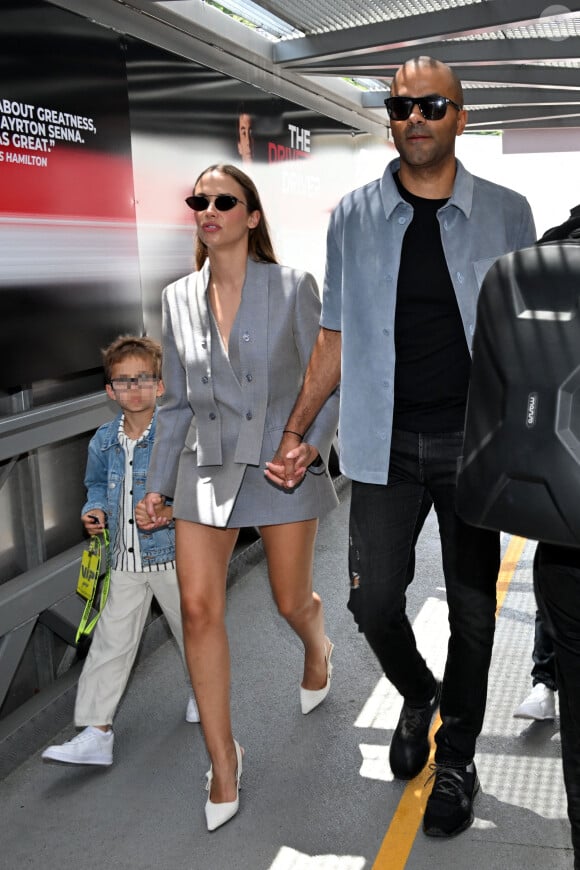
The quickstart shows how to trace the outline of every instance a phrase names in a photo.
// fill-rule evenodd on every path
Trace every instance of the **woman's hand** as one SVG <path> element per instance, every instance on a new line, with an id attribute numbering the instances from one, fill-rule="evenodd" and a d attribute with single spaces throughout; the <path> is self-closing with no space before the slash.
<path id="1" fill-rule="evenodd" d="M 172 520 L 172 508 L 165 505 L 165 497 L 159 493 L 147 493 L 144 498 L 135 506 L 135 517 L 137 524 L 143 531 L 147 531 L 167 525 Z"/>
<path id="2" fill-rule="evenodd" d="M 293 489 L 301 483 L 310 465 L 320 456 L 317 448 L 305 442 L 296 443 L 299 437 L 291 433 L 284 433 L 278 449 L 272 460 L 266 463 L 265 476 L 273 483 L 286 489 Z"/>

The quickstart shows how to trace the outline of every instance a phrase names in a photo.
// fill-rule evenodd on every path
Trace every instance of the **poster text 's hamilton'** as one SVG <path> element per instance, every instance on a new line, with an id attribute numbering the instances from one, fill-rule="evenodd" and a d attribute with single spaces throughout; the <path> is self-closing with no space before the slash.
<path id="1" fill-rule="evenodd" d="M 94 119 L 46 107 L 4 98 L 0 95 L 0 156 L 0 162 L 48 167 L 48 156 L 59 141 L 84 145 L 88 134 L 94 136 L 97 132 Z"/>

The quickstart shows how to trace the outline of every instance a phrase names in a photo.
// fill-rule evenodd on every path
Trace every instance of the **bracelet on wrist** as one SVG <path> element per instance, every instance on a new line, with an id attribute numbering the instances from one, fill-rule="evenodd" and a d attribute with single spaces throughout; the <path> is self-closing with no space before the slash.
<path id="1" fill-rule="evenodd" d="M 299 438 L 302 443 L 304 436 L 292 430 L 284 429 L 282 434 L 290 434 L 294 435 Z"/>

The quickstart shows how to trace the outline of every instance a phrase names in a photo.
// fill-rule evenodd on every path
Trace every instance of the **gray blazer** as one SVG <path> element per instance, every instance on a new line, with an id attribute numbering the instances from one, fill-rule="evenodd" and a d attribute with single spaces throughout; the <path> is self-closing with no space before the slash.
<path id="1" fill-rule="evenodd" d="M 310 274 L 274 264 L 258 263 L 248 258 L 246 277 L 242 292 L 239 351 L 242 370 L 242 393 L 245 411 L 241 418 L 234 461 L 238 464 L 259 465 L 264 431 L 274 433 L 274 444 L 278 441 L 301 387 L 305 370 L 319 330 L 320 302 L 315 281 Z M 207 260 L 202 270 L 178 280 L 163 290 L 163 376 L 165 391 L 158 413 L 156 438 L 147 479 L 147 491 L 174 496 L 179 458 L 184 446 L 196 451 L 198 466 L 222 466 L 224 475 L 228 474 L 227 465 L 223 465 L 220 412 L 214 397 L 212 384 L 210 315 L 207 296 L 209 265 Z M 329 398 L 303 439 L 317 448 L 325 464 L 337 429 L 339 398 L 338 388 Z"/>

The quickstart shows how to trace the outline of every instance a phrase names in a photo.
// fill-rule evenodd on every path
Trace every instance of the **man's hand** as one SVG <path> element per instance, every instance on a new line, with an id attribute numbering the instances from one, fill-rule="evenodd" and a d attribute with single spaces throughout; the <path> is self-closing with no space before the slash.
<path id="1" fill-rule="evenodd" d="M 279 447 L 271 462 L 266 463 L 265 475 L 272 482 L 287 489 L 295 488 L 302 480 L 308 467 L 319 455 L 315 447 L 301 441 L 301 436 L 307 431 L 326 400 L 339 383 L 341 367 L 341 333 L 321 327 L 307 367 L 302 388 L 288 419 Z"/>
<path id="2" fill-rule="evenodd" d="M 165 497 L 159 493 L 147 493 L 144 498 L 138 504 L 135 509 L 135 518 L 139 527 L 144 531 L 150 531 L 155 528 L 165 526 L 170 522 L 172 515 L 172 509 L 165 507 Z"/>
<path id="3" fill-rule="evenodd" d="M 265 476 L 273 483 L 286 489 L 293 489 L 301 483 L 306 473 L 308 466 L 318 458 L 319 453 L 316 447 L 303 442 L 295 444 L 299 437 L 291 433 L 284 433 L 279 448 L 271 461 L 266 463 Z"/>

